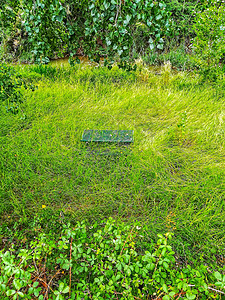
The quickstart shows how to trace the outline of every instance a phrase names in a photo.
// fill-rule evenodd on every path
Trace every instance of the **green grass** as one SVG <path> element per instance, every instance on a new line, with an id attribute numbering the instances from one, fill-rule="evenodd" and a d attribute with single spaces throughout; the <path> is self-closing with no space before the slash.
<path id="1" fill-rule="evenodd" d="M 91 222 L 110 216 L 130 223 L 137 220 L 148 226 L 148 235 L 153 237 L 155 233 L 174 232 L 174 247 L 179 258 L 185 263 L 200 257 L 208 261 L 220 264 L 225 242 L 225 215 L 224 211 L 225 195 L 225 152 L 224 147 L 225 129 L 224 92 L 218 87 L 202 84 L 197 76 L 184 73 L 172 74 L 168 67 L 158 71 L 161 75 L 143 68 L 135 73 L 127 73 L 116 68 L 110 70 L 81 65 L 80 67 L 70 68 L 66 66 L 59 68 L 52 67 L 42 68 L 31 66 L 18 67 L 28 80 L 36 80 L 38 87 L 35 92 L 24 91 L 25 101 L 22 108 L 27 117 L 26 120 L 20 120 L 20 116 L 8 115 L 2 105 L 0 113 L 0 213 L 3 222 L 9 215 L 12 223 L 20 217 L 26 219 L 43 210 L 42 205 L 52 214 L 60 212 L 72 221 L 86 219 Z M 126 146 L 110 144 L 85 144 L 80 141 L 84 129 L 133 129 L 135 141 L 133 145 Z"/>

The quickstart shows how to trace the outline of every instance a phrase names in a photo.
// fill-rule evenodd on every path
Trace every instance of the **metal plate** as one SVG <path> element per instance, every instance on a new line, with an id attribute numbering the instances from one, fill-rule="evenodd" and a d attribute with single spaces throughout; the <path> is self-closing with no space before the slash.
<path id="1" fill-rule="evenodd" d="M 90 142 L 111 142 L 130 143 L 134 142 L 134 136 L 133 138 L 134 132 L 133 130 L 84 130 L 81 141 Z"/>

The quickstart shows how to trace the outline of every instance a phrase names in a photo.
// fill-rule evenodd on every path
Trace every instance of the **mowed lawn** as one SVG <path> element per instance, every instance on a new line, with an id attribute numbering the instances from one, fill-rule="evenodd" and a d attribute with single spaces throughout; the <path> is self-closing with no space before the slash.
<path id="1" fill-rule="evenodd" d="M 52 213 L 58 211 L 74 220 L 98 220 L 111 216 L 129 223 L 138 220 L 149 227 L 149 236 L 170 231 L 174 232 L 174 241 L 177 252 L 184 260 L 201 253 L 209 259 L 221 260 L 221 253 L 224 253 L 225 225 L 225 96 L 222 88 L 201 83 L 197 75 L 190 75 L 183 73 L 172 74 L 167 68 L 155 71 L 144 68 L 133 73 L 120 70 L 115 67 L 111 70 L 84 65 L 73 67 L 57 67 L 18 66 L 26 80 L 35 82 L 38 88 L 34 92 L 27 90 L 23 91 L 25 99 L 20 114 L 15 116 L 6 113 L 5 108 L 1 104 L 0 131 L 0 206 L 1 220 L 31 217 L 40 210 L 47 209 Z M 84 129 L 134 130 L 134 143 L 130 145 L 84 143 L 80 141 Z M 22 118 L 24 112 L 26 119 Z"/>

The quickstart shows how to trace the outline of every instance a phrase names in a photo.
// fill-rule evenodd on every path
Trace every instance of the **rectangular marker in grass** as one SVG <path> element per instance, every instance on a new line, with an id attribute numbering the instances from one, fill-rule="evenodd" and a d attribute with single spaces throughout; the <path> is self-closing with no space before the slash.
<path id="1" fill-rule="evenodd" d="M 132 130 L 84 130 L 81 141 L 88 142 L 105 142 L 130 143 L 134 142 L 134 131 Z"/>

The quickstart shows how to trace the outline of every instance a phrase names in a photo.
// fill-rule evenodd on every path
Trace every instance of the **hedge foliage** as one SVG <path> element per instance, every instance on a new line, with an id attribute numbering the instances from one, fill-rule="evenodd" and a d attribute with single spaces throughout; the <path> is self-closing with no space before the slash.
<path id="1" fill-rule="evenodd" d="M 24 54 L 31 53 L 29 59 L 39 63 L 47 63 L 49 59 L 55 56 L 62 56 L 66 54 L 70 54 L 71 58 L 78 53 L 87 55 L 92 59 L 98 61 L 101 56 L 107 56 L 110 64 L 114 57 L 118 57 L 122 64 L 132 58 L 132 53 L 137 35 L 145 40 L 147 46 L 151 49 L 163 49 L 164 42 L 163 38 L 169 31 L 169 15 L 164 2 L 160 2 L 151 0 L 112 0 L 108 1 L 104 0 L 78 1 L 65 0 L 61 1 L 57 0 L 52 1 L 48 0 L 25 0 L 18 2 L 5 2 L 0 11 L 2 43 L 6 52 L 11 53 L 12 58 L 17 58 Z"/>

